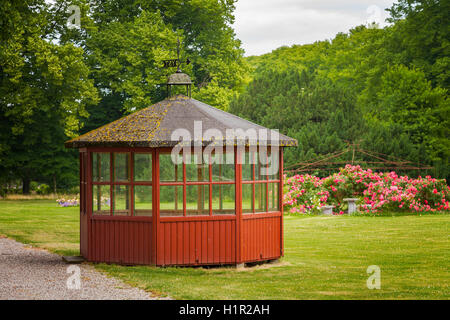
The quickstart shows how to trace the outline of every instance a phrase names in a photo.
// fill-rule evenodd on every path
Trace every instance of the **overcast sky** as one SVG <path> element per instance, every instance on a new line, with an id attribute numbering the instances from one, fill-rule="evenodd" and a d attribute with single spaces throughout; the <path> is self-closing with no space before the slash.
<path id="1" fill-rule="evenodd" d="M 339 32 L 346 32 L 352 27 L 374 21 L 378 22 L 382 26 L 386 25 L 384 21 L 389 14 L 384 10 L 392 6 L 395 0 L 238 0 L 236 6 L 234 27 L 238 38 L 242 41 L 242 46 L 245 50 L 245 56 L 267 53 L 283 45 L 302 44 L 312 43 L 319 40 L 331 39 Z"/>

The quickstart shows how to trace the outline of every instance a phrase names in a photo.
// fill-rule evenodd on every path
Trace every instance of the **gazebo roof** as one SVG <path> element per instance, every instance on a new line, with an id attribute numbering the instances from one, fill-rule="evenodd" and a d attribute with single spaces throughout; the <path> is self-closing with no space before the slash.
<path id="1" fill-rule="evenodd" d="M 180 143 L 180 138 L 172 138 L 172 134 L 175 130 L 183 129 L 189 133 L 191 138 L 190 143 L 198 142 L 194 138 L 194 122 L 200 121 L 203 135 L 207 129 L 215 129 L 220 131 L 225 139 L 227 130 L 236 130 L 235 138 L 245 145 L 262 144 L 262 145 L 297 146 L 297 140 L 280 134 L 277 142 L 271 142 L 271 138 L 273 131 L 194 99 L 181 95 L 177 95 L 166 99 L 151 106 L 133 113 L 85 134 L 66 142 L 65 146 L 69 148 L 78 148 L 91 146 L 114 147 L 172 147 Z M 239 133 L 238 129 L 245 131 L 253 128 L 259 135 L 260 129 L 267 130 L 267 137 L 258 137 L 256 141 L 250 140 L 243 135 Z M 201 139 L 201 143 L 205 146 L 219 140 Z"/>

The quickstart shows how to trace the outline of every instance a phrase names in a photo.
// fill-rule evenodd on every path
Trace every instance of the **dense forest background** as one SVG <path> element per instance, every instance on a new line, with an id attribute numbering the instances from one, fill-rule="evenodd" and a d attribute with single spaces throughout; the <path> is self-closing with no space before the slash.
<path id="1" fill-rule="evenodd" d="M 50 190 L 67 192 L 78 185 L 78 151 L 64 149 L 64 141 L 163 99 L 165 94 L 161 85 L 172 70 L 162 69 L 162 60 L 174 57 L 177 36 L 182 41 L 181 57 L 188 57 L 193 62 L 183 68 L 194 80 L 193 97 L 298 139 L 299 147 L 286 150 L 285 161 L 287 165 L 309 160 L 343 149 L 350 143 L 357 143 L 364 149 L 408 160 L 418 166 L 434 166 L 428 173 L 441 178 L 450 178 L 449 159 L 449 103 L 450 25 L 449 21 L 450 1 L 424 0 L 399 0 L 390 10 L 389 26 L 380 29 L 377 25 L 357 26 L 348 33 L 337 34 L 334 39 L 313 44 L 279 48 L 268 54 L 246 58 L 232 27 L 235 0 L 106 0 L 55 1 L 47 4 L 44 0 L 19 0 L 0 2 L 1 41 L 0 46 L 0 184 L 5 188 L 17 186 L 27 193 L 41 183 L 48 185 Z M 79 28 L 68 28 L 67 21 L 72 13 L 70 5 L 79 6 L 81 19 Z M 412 171 L 407 174 L 418 175 L 422 172 Z"/>

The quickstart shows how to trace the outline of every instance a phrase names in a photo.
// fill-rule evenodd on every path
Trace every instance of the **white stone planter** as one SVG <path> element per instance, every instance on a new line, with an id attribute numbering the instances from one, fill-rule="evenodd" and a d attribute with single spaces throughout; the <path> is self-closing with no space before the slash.
<path id="1" fill-rule="evenodd" d="M 344 198 L 343 201 L 346 201 L 348 204 L 348 214 L 351 214 L 357 211 L 358 209 L 356 203 L 359 199 L 357 198 Z"/>
<path id="2" fill-rule="evenodd" d="M 334 210 L 335 206 L 326 205 L 328 206 L 323 206 L 321 207 L 322 213 L 322 214 L 327 215 L 332 215 L 333 213 L 333 208 Z"/>

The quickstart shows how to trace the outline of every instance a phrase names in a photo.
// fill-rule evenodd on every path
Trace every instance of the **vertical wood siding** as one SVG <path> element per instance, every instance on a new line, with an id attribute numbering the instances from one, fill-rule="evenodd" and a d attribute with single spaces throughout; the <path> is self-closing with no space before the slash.
<path id="1" fill-rule="evenodd" d="M 254 215 L 250 218 L 246 218 L 242 220 L 243 236 L 242 243 L 243 247 L 242 258 L 244 262 L 273 259 L 279 258 L 281 255 L 281 235 L 280 224 L 281 216 L 273 216 L 267 217 Z"/>
<path id="2" fill-rule="evenodd" d="M 157 254 L 157 265 L 186 265 L 209 264 L 231 264 L 235 263 L 235 252 L 236 248 L 235 233 L 235 220 L 226 220 L 192 221 L 161 221 L 158 227 Z"/>
<path id="3" fill-rule="evenodd" d="M 152 222 L 100 219 L 102 220 L 91 219 L 90 255 L 89 260 L 95 262 L 100 262 L 126 264 L 153 264 L 151 251 L 152 245 Z"/>

